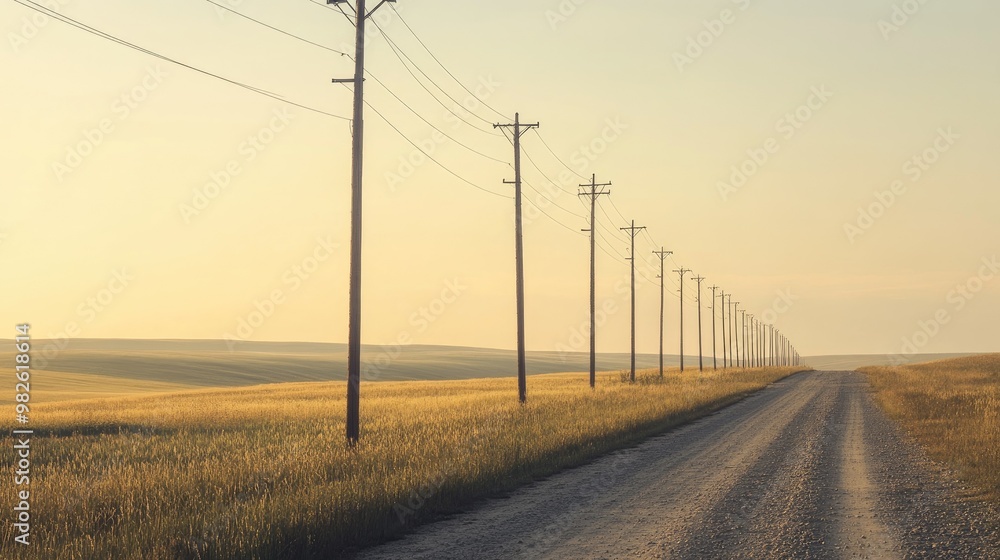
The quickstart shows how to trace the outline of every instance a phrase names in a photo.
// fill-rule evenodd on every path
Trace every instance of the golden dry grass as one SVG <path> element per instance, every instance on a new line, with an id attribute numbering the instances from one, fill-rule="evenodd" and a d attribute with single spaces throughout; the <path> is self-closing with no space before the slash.
<path id="1" fill-rule="evenodd" d="M 1000 501 L 1000 355 L 986 355 L 897 367 L 874 367 L 862 369 L 875 389 L 877 401 L 890 416 L 898 420 L 927 450 L 931 457 L 948 465 L 963 479 L 981 491 L 986 498 Z"/>
<path id="2" fill-rule="evenodd" d="M 528 481 L 580 463 L 730 403 L 796 370 L 786 368 L 723 373 L 669 372 L 662 383 L 624 384 L 615 373 L 601 374 L 597 391 L 590 391 L 584 374 L 557 374 L 530 377 L 528 405 L 516 404 L 516 379 L 369 383 L 362 388 L 362 443 L 353 451 L 344 445 L 344 383 L 302 383 L 60 403 L 44 403 L 33 407 L 32 547 L 13 546 L 10 523 L 0 527 L 0 557 L 90 560 L 94 558 L 140 559 L 330 558 L 346 548 L 381 540 L 435 514 L 454 510 L 479 497 L 508 490 Z M 0 496 L 13 496 L 12 476 L 0 476 Z M 10 453 L 4 453 L 2 472 L 11 473 Z M 0 407 L 4 419 L 13 417 L 12 406 Z M 6 435 L 1 444 L 8 450 L 12 442 Z"/>

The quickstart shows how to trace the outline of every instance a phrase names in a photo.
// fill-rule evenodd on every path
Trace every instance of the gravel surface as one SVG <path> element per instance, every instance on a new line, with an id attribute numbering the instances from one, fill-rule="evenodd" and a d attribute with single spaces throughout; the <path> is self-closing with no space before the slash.
<path id="1" fill-rule="evenodd" d="M 397 559 L 439 559 L 798 558 L 939 558 L 1000 559 L 1000 517 L 997 510 L 967 498 L 948 472 L 931 462 L 874 405 L 863 376 L 852 372 L 813 372 L 793 376 L 719 412 L 638 445 L 517 490 L 507 498 L 482 502 L 467 512 L 426 526 L 402 539 L 360 552 L 356 560 Z"/>

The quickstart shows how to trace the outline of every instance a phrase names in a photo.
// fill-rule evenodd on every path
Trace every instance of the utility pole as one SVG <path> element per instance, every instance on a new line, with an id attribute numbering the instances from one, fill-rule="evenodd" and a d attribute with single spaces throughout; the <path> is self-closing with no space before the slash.
<path id="1" fill-rule="evenodd" d="M 515 251 L 516 285 L 517 339 L 518 363 L 518 380 L 519 400 L 522 404 L 526 402 L 526 369 L 524 323 L 524 300 L 522 226 L 522 195 L 520 161 L 521 157 L 520 140 L 522 135 L 530 129 L 539 127 L 539 123 L 529 124 L 522 124 L 519 120 L 519 114 L 515 113 L 515 120 L 513 124 L 494 124 L 494 128 L 513 128 L 515 179 L 513 183 L 515 187 Z M 505 180 L 507 184 L 512 183 Z"/>
<path id="2" fill-rule="evenodd" d="M 653 251 L 653 254 L 659 255 L 661 262 L 661 269 L 658 278 L 661 280 L 660 285 L 661 289 L 660 308 L 659 341 L 659 375 L 662 380 L 663 376 L 663 351 L 664 329 L 664 277 L 664 262 L 667 257 L 672 255 L 672 251 L 666 251 L 661 247 L 661 251 Z"/>
<path id="3" fill-rule="evenodd" d="M 716 313 L 717 315 L 716 306 L 716 293 L 719 287 L 714 285 L 709 288 L 712 292 L 712 334 L 713 332 L 712 343 L 713 370 L 717 370 L 718 368 L 716 356 Z"/>
<path id="4" fill-rule="evenodd" d="M 743 345 L 742 362 L 743 368 L 747 368 L 749 365 L 748 353 L 749 349 L 747 342 L 747 331 L 746 310 L 741 310 L 741 319 L 742 341 Z"/>
<path id="5" fill-rule="evenodd" d="M 720 297 L 722 301 L 722 341 L 723 363 L 723 367 L 724 369 L 728 368 L 727 361 L 727 353 L 726 330 L 726 295 L 724 291 L 722 291 Z"/>
<path id="6" fill-rule="evenodd" d="M 698 307 L 698 337 L 699 359 L 699 371 L 704 372 L 702 338 L 703 334 L 702 321 L 702 301 L 701 297 L 702 291 L 702 282 L 706 279 L 700 275 L 692 279 L 694 279 L 697 283 L 698 291 L 697 301 Z"/>
<path id="7" fill-rule="evenodd" d="M 727 323 L 727 327 L 729 330 L 729 367 L 733 367 L 735 362 L 736 355 L 734 349 L 734 344 L 735 344 L 733 327 L 735 320 L 735 312 L 732 301 L 732 294 L 728 294 L 726 306 L 729 312 L 729 317 Z"/>
<path id="8" fill-rule="evenodd" d="M 594 174 L 590 185 L 580 185 L 581 188 L 589 187 L 589 191 L 579 193 L 578 196 L 585 196 L 589 198 L 591 211 L 590 228 L 583 230 L 590 232 L 590 322 L 590 387 L 595 389 L 596 383 L 596 318 L 595 281 L 595 263 L 596 255 L 595 251 L 596 219 L 595 211 L 597 198 L 602 195 L 610 195 L 610 191 L 598 190 L 612 185 L 610 182 L 600 184 L 596 183 L 596 174 Z"/>
<path id="9" fill-rule="evenodd" d="M 741 363 L 740 344 L 738 323 L 739 307 L 740 302 L 735 302 L 732 306 L 732 310 L 731 317 L 732 321 L 731 328 L 731 337 L 735 345 L 734 355 L 736 368 L 740 368 L 742 364 Z"/>
<path id="10" fill-rule="evenodd" d="M 630 227 L 619 228 L 623 231 L 627 231 L 630 233 L 631 245 L 631 255 L 629 259 L 631 263 L 631 361 L 630 382 L 635 383 L 635 342 L 636 338 L 635 321 L 635 245 L 634 241 L 637 234 L 646 227 L 636 227 L 633 220 Z"/>
<path id="11" fill-rule="evenodd" d="M 366 0 L 357 0 L 355 24 L 356 30 L 355 74 L 353 79 L 332 79 L 333 83 L 353 83 L 354 91 L 352 129 L 351 234 L 349 298 L 348 369 L 346 425 L 346 437 L 349 445 L 357 444 L 360 434 L 361 331 L 362 211 L 364 104 L 365 34 L 365 25 L 368 18 L 387 1 L 395 3 L 395 0 L 382 0 L 370 13 L 366 9 Z M 327 0 L 327 4 L 342 2 L 346 0 Z"/>
<path id="12" fill-rule="evenodd" d="M 684 352 L 684 333 L 683 318 L 684 300 L 683 291 L 685 274 L 691 270 L 687 269 L 683 268 L 672 271 L 679 274 L 680 284 L 680 369 L 682 373 L 685 369 Z"/>

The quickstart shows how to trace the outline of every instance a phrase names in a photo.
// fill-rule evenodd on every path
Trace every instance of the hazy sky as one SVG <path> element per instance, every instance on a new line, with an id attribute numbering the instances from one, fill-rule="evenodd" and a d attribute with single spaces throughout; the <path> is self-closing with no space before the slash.
<path id="1" fill-rule="evenodd" d="M 649 265 L 654 244 L 676 252 L 666 270 L 683 264 L 734 295 L 752 312 L 773 319 L 804 353 L 900 353 L 905 337 L 923 352 L 997 351 L 995 316 L 1000 300 L 998 239 L 1000 124 L 1000 3 L 986 1 L 800 0 L 465 2 L 399 0 L 398 12 L 460 82 L 510 119 L 518 110 L 571 170 L 552 157 L 533 131 L 524 135 L 524 178 L 539 190 L 559 193 L 544 198 L 526 187 L 525 265 L 528 349 L 587 348 L 581 327 L 588 319 L 587 210 L 575 195 L 581 175 L 615 183 L 599 210 L 598 304 L 610 310 L 597 338 L 599 351 L 626 351 L 629 343 L 625 223 L 617 212 L 649 229 L 637 239 L 636 254 L 647 280 L 638 280 L 638 349 L 656 352 L 659 294 Z M 0 283 L 2 324 L 30 321 L 36 337 L 224 338 L 346 341 L 350 173 L 350 122 L 291 105 L 144 54 L 6 2 L 0 4 L 5 134 L 0 141 Z M 514 347 L 513 200 L 485 194 L 429 161 L 369 109 L 366 121 L 364 341 L 371 344 L 408 343 Z M 350 116 L 351 92 L 330 80 L 352 75 L 350 59 L 220 10 L 205 0 L 154 2 L 46 0 L 62 14 L 166 56 L 333 115 Z M 370 77 L 366 97 L 392 124 L 450 170 L 480 187 L 510 197 L 512 147 L 490 125 L 502 118 L 481 105 L 440 68 L 387 7 L 381 8 L 382 29 L 417 66 L 422 88 L 376 31 L 371 36 L 367 67 L 378 80 L 452 140 L 439 135 Z M 217 0 L 270 25 L 333 49 L 351 49 L 353 29 L 341 14 L 307 0 Z M 668 351 L 677 352 L 677 274 L 668 273 Z M 685 307 L 688 352 L 696 347 L 696 305 Z M 458 101 L 476 105 L 473 115 L 454 106 L 422 72 Z M 705 335 L 710 338 L 711 311 L 704 311 Z M 696 284 L 688 280 L 684 294 L 692 302 Z"/>

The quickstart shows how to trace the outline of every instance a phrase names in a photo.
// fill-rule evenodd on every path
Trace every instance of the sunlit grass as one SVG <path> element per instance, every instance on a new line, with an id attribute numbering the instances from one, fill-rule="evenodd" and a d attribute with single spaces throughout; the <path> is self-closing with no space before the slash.
<path id="1" fill-rule="evenodd" d="M 344 444 L 344 383 L 286 384 L 38 405 L 33 408 L 32 547 L 14 547 L 10 523 L 0 527 L 0 557 L 91 560 L 95 558 L 142 559 L 328 558 L 347 547 L 378 541 L 436 513 L 452 511 L 475 498 L 513 488 L 529 480 L 584 461 L 737 400 L 794 371 L 788 368 L 725 373 L 669 372 L 661 384 L 650 371 L 639 375 L 646 383 L 622 384 L 617 373 L 600 374 L 596 391 L 588 388 L 585 374 L 555 374 L 529 377 L 529 402 L 523 407 L 516 402 L 516 379 L 373 383 L 362 386 L 362 442 L 353 450 Z M 12 476 L 0 476 L 0 496 L 14 497 Z M 11 453 L 3 453 L 3 473 L 12 472 Z M 0 407 L 4 419 L 13 417 L 12 407 Z M 12 441 L 5 435 L 2 445 L 9 450 Z"/>
<path id="2" fill-rule="evenodd" d="M 875 367 L 863 369 L 875 389 L 878 402 L 893 417 L 901 421 L 904 426 L 928 451 L 931 456 L 953 468 L 959 476 L 979 489 L 986 497 L 1000 502 L 1000 355 L 988 355 L 897 367 Z"/>

